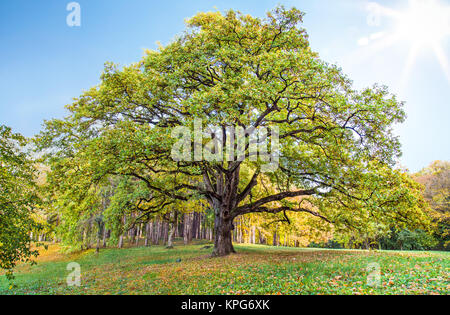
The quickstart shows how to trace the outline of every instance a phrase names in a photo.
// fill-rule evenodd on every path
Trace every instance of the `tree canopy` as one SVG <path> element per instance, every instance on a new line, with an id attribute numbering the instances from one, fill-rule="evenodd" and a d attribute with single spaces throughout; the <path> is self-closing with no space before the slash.
<path id="1" fill-rule="evenodd" d="M 423 210 L 426 206 L 420 195 L 420 187 L 404 172 L 393 169 L 400 152 L 400 143 L 391 128 L 405 119 L 403 104 L 383 86 L 375 85 L 360 91 L 354 89 L 351 80 L 337 67 L 321 60 L 318 54 L 311 50 L 306 30 L 302 28 L 303 13 L 296 9 L 278 7 L 262 19 L 231 10 L 223 14 L 218 12 L 200 13 L 187 21 L 187 30 L 170 44 L 148 52 L 139 63 L 121 68 L 111 63 L 106 64 L 100 84 L 83 94 L 67 107 L 71 114 L 66 119 L 47 121 L 45 129 L 36 140 L 40 149 L 51 149 L 47 162 L 52 168 L 54 197 L 78 208 L 93 203 L 100 186 L 112 179 L 128 180 L 139 187 L 126 202 L 114 204 L 141 212 L 145 217 L 198 200 L 206 201 L 215 214 L 215 255 L 220 256 L 233 252 L 231 234 L 235 218 L 250 213 L 282 214 L 287 222 L 291 211 L 307 213 L 333 225 L 335 229 L 375 234 L 392 226 L 416 226 L 427 222 Z M 214 148 L 227 146 L 226 132 L 212 132 L 189 150 L 189 160 L 174 160 L 172 153 L 174 145 L 179 139 L 172 136 L 179 126 L 194 130 L 199 120 L 203 131 L 241 127 L 245 130 L 245 154 L 251 156 L 251 142 L 259 127 L 277 131 L 280 150 L 267 152 L 269 156 L 278 155 L 275 169 L 265 173 L 266 155 L 240 160 L 235 154 L 229 159 L 206 160 L 195 155 L 195 147 L 201 146 L 211 153 L 217 153 Z M 113 189 L 123 192 L 126 186 L 118 185 Z"/>
<path id="2" fill-rule="evenodd" d="M 36 192 L 35 175 L 34 167 L 28 156 L 24 151 L 24 146 L 26 142 L 25 138 L 18 134 L 12 133 L 11 129 L 0 124 L 0 268 L 8 271 L 8 277 L 12 276 L 12 270 L 19 261 L 25 262 L 29 261 L 32 257 L 37 255 L 37 251 L 31 248 L 31 240 L 30 233 L 41 228 L 34 218 L 34 211 L 39 200 Z"/>
<path id="3" fill-rule="evenodd" d="M 437 224 L 437 228 L 435 234 L 439 242 L 439 249 L 448 249 L 450 246 L 450 162 L 446 161 L 434 161 L 431 165 L 414 175 L 415 180 L 425 186 L 424 195 L 425 199 L 429 202 L 432 209 L 431 214 L 433 221 Z"/>

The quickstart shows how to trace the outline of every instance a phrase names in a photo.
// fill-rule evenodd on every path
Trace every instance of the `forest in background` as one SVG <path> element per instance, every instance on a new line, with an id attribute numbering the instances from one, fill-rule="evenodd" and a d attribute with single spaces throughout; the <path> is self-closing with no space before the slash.
<path id="1" fill-rule="evenodd" d="M 380 229 L 370 236 L 363 232 L 357 237 L 352 230 L 348 233 L 338 233 L 333 231 L 333 226 L 316 218 L 311 218 L 304 214 L 290 214 L 288 219 L 282 215 L 277 216 L 260 214 L 251 214 L 243 216 L 236 220 L 233 235 L 233 242 L 240 243 L 294 247 L 402 250 L 449 250 L 450 242 L 449 202 L 450 198 L 450 162 L 436 161 L 421 171 L 412 175 L 415 180 L 423 186 L 424 197 L 431 206 L 430 214 L 433 218 L 433 224 L 429 230 L 418 229 L 411 231 L 407 229 L 384 231 Z M 111 246 L 123 247 L 137 246 L 166 245 L 171 248 L 175 238 L 182 239 L 185 245 L 191 244 L 192 239 L 213 241 L 214 215 L 206 203 L 199 201 L 191 203 L 189 209 L 174 209 L 162 215 L 157 215 L 140 217 L 140 212 L 127 211 L 123 208 L 114 208 L 119 198 L 126 198 L 121 201 L 126 202 L 128 197 L 113 195 L 114 184 L 103 188 L 96 203 L 86 213 L 76 212 L 74 225 L 64 226 L 61 222 L 61 216 L 68 215 L 54 210 L 43 212 L 38 221 L 46 228 L 31 235 L 36 242 L 46 242 L 63 241 L 63 245 L 73 251 Z M 40 186 L 45 188 L 45 175 L 40 180 Z M 132 183 L 120 182 L 115 185 L 126 185 L 133 188 Z M 129 193 L 135 193 L 130 189 Z M 119 213 L 114 212 L 119 209 Z"/>

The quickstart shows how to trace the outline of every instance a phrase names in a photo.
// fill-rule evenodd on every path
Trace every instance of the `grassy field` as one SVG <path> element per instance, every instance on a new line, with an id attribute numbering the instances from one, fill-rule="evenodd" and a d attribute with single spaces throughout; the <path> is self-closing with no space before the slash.
<path id="1" fill-rule="evenodd" d="M 236 245 L 238 254 L 223 258 L 208 258 L 211 249 L 203 249 L 204 243 L 187 246 L 178 246 L 171 251 L 161 246 L 121 249 L 104 249 L 97 256 L 93 250 L 69 255 L 61 254 L 57 245 L 50 245 L 48 251 L 42 251 L 36 266 L 23 265 L 19 266 L 16 273 L 15 286 L 11 286 L 4 275 L 0 275 L 0 294 L 200 294 L 376 294 L 450 294 L 450 253 L 438 252 L 407 252 L 328 250 L 298 249 L 250 245 Z M 70 272 L 65 269 L 70 261 L 80 263 L 82 278 L 80 287 L 67 287 L 66 278 Z M 381 279 L 379 287 L 367 286 L 367 266 L 372 263 L 380 265 Z"/>

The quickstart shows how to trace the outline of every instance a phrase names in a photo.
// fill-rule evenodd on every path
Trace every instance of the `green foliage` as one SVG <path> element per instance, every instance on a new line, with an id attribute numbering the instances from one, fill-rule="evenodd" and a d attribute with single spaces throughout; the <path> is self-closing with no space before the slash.
<path id="1" fill-rule="evenodd" d="M 333 239 L 326 242 L 320 243 L 316 243 L 314 242 L 310 243 L 308 247 L 313 248 L 320 248 L 337 249 L 341 249 L 344 247 L 339 242 Z"/>
<path id="2" fill-rule="evenodd" d="M 25 152 L 26 139 L 20 135 L 12 133 L 10 128 L 0 125 L 0 268 L 8 270 L 8 276 L 12 279 L 12 271 L 18 262 L 28 262 L 32 257 L 37 256 L 38 252 L 32 249 L 31 242 L 31 233 L 39 231 L 41 227 L 36 221 L 35 211 L 39 204 L 39 199 L 36 192 L 35 173 L 32 162 L 29 157 Z"/>
<path id="3" fill-rule="evenodd" d="M 449 251 L 450 249 L 450 219 L 447 217 L 438 220 L 436 234 L 435 232 L 435 236 L 439 243 L 437 247 L 438 250 L 445 250 Z"/>
<path id="4" fill-rule="evenodd" d="M 387 237 L 385 237 L 379 240 L 380 245 L 383 249 L 394 250 L 427 250 L 434 249 L 438 243 L 438 242 L 433 236 L 426 232 L 422 230 L 418 229 L 419 230 L 409 231 L 408 229 L 404 229 L 399 232 L 393 232 Z"/>

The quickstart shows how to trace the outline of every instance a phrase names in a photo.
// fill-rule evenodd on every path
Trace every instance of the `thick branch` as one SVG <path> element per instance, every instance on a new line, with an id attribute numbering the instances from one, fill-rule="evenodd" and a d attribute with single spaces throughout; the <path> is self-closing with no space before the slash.
<path id="1" fill-rule="evenodd" d="M 266 204 L 272 202 L 284 200 L 284 199 L 302 196 L 308 196 L 316 194 L 316 189 L 312 189 L 308 190 L 302 190 L 290 192 L 285 192 L 265 197 L 253 203 L 238 207 L 233 210 L 232 214 L 233 218 L 243 214 L 250 213 L 254 212 L 254 210 L 260 208 Z"/>
<path id="2" fill-rule="evenodd" d="M 277 214 L 277 213 L 289 211 L 294 212 L 304 212 L 320 218 L 329 223 L 333 223 L 331 220 L 322 215 L 317 212 L 308 209 L 302 208 L 297 208 L 293 209 L 288 207 L 281 207 L 272 209 L 270 208 L 264 207 L 260 207 L 255 209 L 242 213 L 244 214 L 253 213 L 270 213 Z"/>
<path id="3" fill-rule="evenodd" d="M 252 178 L 245 189 L 238 195 L 236 204 L 238 205 L 250 194 L 252 190 L 257 184 L 257 179 L 260 173 L 259 169 L 258 171 L 255 172 Z"/>

